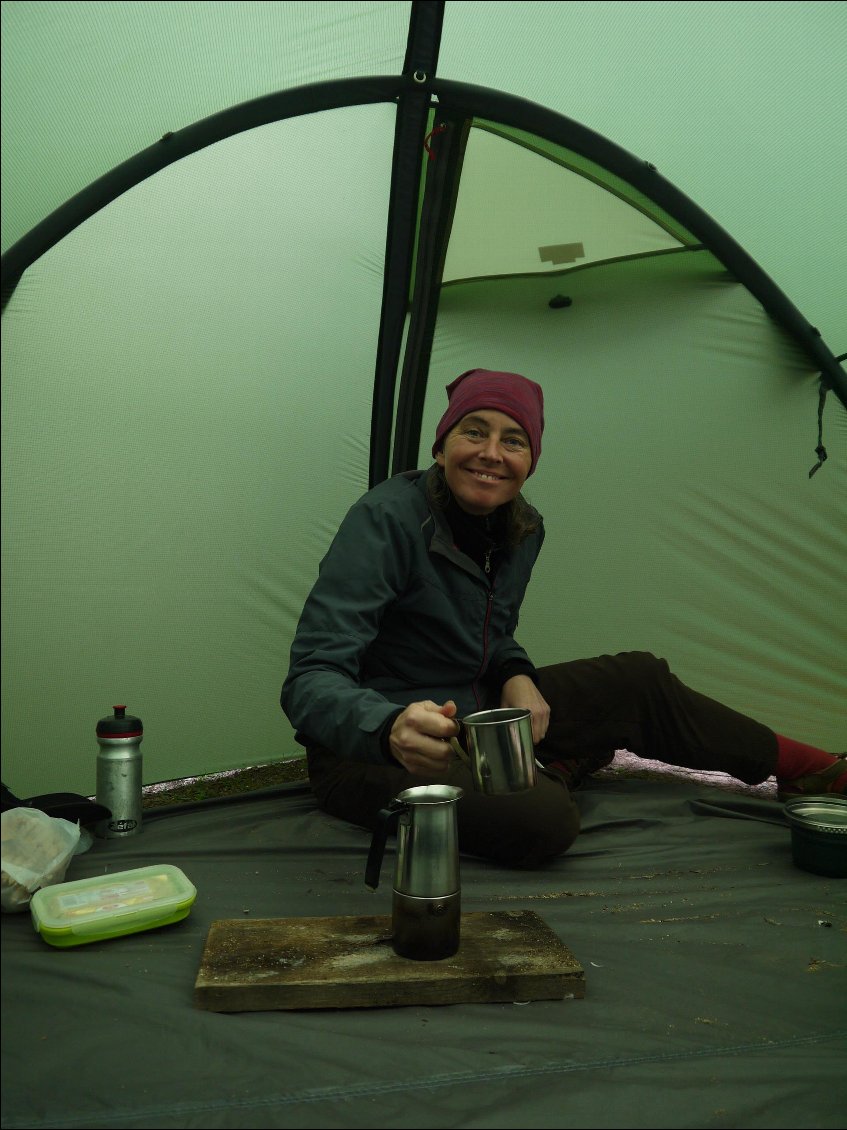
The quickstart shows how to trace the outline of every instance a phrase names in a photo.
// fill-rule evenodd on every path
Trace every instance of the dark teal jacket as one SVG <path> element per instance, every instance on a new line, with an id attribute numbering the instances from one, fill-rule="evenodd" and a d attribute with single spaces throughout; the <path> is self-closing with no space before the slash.
<path id="1" fill-rule="evenodd" d="M 318 579 L 306 601 L 291 649 L 289 671 L 282 688 L 281 705 L 303 745 L 319 744 L 346 758 L 383 763 L 379 733 L 389 717 L 412 702 L 429 699 L 440 704 L 453 698 L 460 717 L 486 706 L 498 705 L 499 687 L 492 686 L 492 675 L 512 660 L 530 661 L 513 636 L 524 594 L 544 537 L 543 525 L 502 558 L 492 587 L 483 571 L 453 544 L 452 534 L 441 511 L 430 506 L 425 487 L 428 472 L 414 471 L 393 477 L 369 491 L 350 509 L 320 566 Z"/>

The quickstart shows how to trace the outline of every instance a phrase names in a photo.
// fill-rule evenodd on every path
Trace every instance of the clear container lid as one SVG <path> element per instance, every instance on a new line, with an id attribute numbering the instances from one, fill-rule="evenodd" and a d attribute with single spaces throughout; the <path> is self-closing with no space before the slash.
<path id="1" fill-rule="evenodd" d="M 173 911 L 190 904 L 196 896 L 196 888 L 179 868 L 172 865 L 162 864 L 96 876 L 41 888 L 32 896 L 31 907 L 36 927 L 48 930 L 70 930 L 74 933 L 97 933 L 131 919 L 134 923 L 163 918 Z"/>

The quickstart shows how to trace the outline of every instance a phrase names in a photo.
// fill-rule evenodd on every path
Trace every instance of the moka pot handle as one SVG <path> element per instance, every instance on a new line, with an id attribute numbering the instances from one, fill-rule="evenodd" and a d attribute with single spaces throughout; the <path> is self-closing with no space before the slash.
<path id="1" fill-rule="evenodd" d="M 365 878 L 365 884 L 374 891 L 378 885 L 385 846 L 392 822 L 397 820 L 401 814 L 409 810 L 409 806 L 405 803 L 392 801 L 390 807 L 380 810 L 372 840 L 366 865 Z"/>

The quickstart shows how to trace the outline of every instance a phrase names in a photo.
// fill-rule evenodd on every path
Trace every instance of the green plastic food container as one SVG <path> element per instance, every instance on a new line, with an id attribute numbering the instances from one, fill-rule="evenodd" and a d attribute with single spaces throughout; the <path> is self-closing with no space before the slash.
<path id="1" fill-rule="evenodd" d="M 188 915 L 197 893 L 195 887 L 178 867 L 171 865 L 155 865 L 42 887 L 33 895 L 30 906 L 34 928 L 47 943 L 59 947 L 68 947 L 110 939 L 175 923 Z"/>

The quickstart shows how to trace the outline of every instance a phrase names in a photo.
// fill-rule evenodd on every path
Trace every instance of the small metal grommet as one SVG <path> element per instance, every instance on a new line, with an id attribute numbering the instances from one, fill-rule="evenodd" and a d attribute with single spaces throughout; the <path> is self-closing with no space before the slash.
<path id="1" fill-rule="evenodd" d="M 418 70 L 412 74 L 413 80 L 417 83 L 422 84 L 427 81 L 427 76 L 425 72 Z"/>

